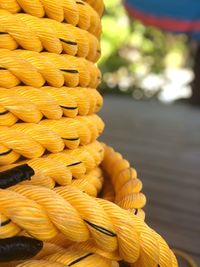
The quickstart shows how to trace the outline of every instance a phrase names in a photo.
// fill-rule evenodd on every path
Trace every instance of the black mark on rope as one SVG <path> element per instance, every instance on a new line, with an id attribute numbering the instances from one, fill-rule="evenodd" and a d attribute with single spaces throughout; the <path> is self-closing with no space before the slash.
<path id="1" fill-rule="evenodd" d="M 5 34 L 9 34 L 6 32 L 0 32 L 0 35 L 3 34 L 1 35 Z"/>
<path id="2" fill-rule="evenodd" d="M 101 50 L 99 49 L 96 51 L 101 54 Z"/>
<path id="3" fill-rule="evenodd" d="M 23 260 L 31 258 L 38 254 L 38 253 L 43 247 L 43 242 L 32 238 L 20 236 L 9 238 L 4 239 L 0 239 L 0 262 L 7 262 L 15 260 Z"/>
<path id="4" fill-rule="evenodd" d="M 9 219 L 3 222 L 1 222 L 0 227 L 2 227 L 7 225 L 12 221 Z"/>
<path id="5" fill-rule="evenodd" d="M 79 71 L 78 70 L 70 69 L 60 69 L 61 71 L 70 73 L 75 74 L 79 73 Z"/>
<path id="6" fill-rule="evenodd" d="M 77 107 L 68 107 L 60 105 L 60 107 L 66 109 L 71 110 L 75 110 L 79 108 Z M 0 115 L 1 115 L 1 114 L 0 113 Z"/>
<path id="7" fill-rule="evenodd" d="M 6 68 L 2 67 L 0 67 L 0 70 L 8 70 Z"/>
<path id="8" fill-rule="evenodd" d="M 96 230 L 108 236 L 114 237 L 117 235 L 111 231 L 104 228 L 100 226 L 94 224 L 86 220 L 84 220 L 85 222 Z"/>
<path id="9" fill-rule="evenodd" d="M 80 161 L 78 162 L 77 162 L 67 165 L 67 167 L 75 166 L 81 164 L 83 162 Z"/>
<path id="10" fill-rule="evenodd" d="M 75 260 L 69 264 L 67 265 L 70 266 L 71 266 L 75 264 L 88 257 L 92 255 L 93 255 L 93 253 L 89 253 Z"/>
<path id="11" fill-rule="evenodd" d="M 65 40 L 61 38 L 60 37 L 60 41 L 61 41 L 67 44 L 76 46 L 77 44 L 77 42 L 69 41 L 70 40 Z"/>
<path id="12" fill-rule="evenodd" d="M 138 209 L 136 209 L 134 213 L 136 216 L 138 213 Z"/>
<path id="13" fill-rule="evenodd" d="M 5 152 L 1 153 L 0 152 L 0 156 L 4 156 L 10 154 L 12 151 L 12 149 L 9 150 Z"/>
<path id="14" fill-rule="evenodd" d="M 77 1 L 76 4 L 84 5 L 84 3 L 79 1 Z"/>
<path id="15" fill-rule="evenodd" d="M 4 115 L 10 112 L 7 110 L 3 112 L 0 112 L 0 115 Z"/>
<path id="16" fill-rule="evenodd" d="M 34 171 L 29 165 L 25 164 L 24 164 L 8 170 L 4 171 L 0 173 L 0 188 L 3 189 L 4 189 L 17 184 L 22 181 L 31 179 L 29 178 L 34 175 Z"/>
<path id="17" fill-rule="evenodd" d="M 63 140 L 72 141 L 77 141 L 81 138 L 78 137 L 76 138 L 62 138 Z"/>

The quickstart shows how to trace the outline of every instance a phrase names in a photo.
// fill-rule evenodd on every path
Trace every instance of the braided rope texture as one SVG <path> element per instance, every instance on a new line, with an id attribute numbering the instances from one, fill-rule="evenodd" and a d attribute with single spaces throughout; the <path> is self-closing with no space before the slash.
<path id="1" fill-rule="evenodd" d="M 30 235 L 37 239 L 47 241 L 51 243 L 56 244 L 55 238 L 60 232 L 57 245 L 63 249 L 57 251 L 53 250 L 49 254 L 44 250 L 35 260 L 24 262 L 22 266 L 36 266 L 33 264 L 41 263 L 47 266 L 53 262 L 71 266 L 73 262 L 79 262 L 80 266 L 88 266 L 82 260 L 91 260 L 91 266 L 95 265 L 97 259 L 106 262 L 104 266 L 112 266 L 117 263 L 114 261 L 122 259 L 134 263 L 132 266 L 178 266 L 174 255 L 162 238 L 145 224 L 141 216 L 136 216 L 133 211 L 127 211 L 108 201 L 101 199 L 95 198 L 81 191 L 72 185 L 56 187 L 52 190 L 41 186 L 25 185 L 20 184 L 0 191 L 1 212 L 6 216 L 6 221 L 10 221 L 4 227 L 15 235 L 23 229 Z M 127 182 L 137 179 L 133 168 L 130 175 L 130 167 L 120 154 L 115 152 L 110 148 L 105 147 L 105 155 L 103 163 L 104 169 L 108 174 L 111 170 L 113 163 L 119 166 L 115 173 L 115 177 L 121 177 L 120 182 L 114 179 L 110 177 L 115 188 L 121 183 L 122 185 L 121 190 L 116 195 L 116 199 L 123 199 L 121 191 L 128 191 L 127 196 L 134 195 L 137 191 L 140 192 L 141 186 L 136 185 L 130 188 L 126 187 Z M 138 199 L 135 203 L 131 203 L 131 208 L 138 208 Z M 43 222 L 39 227 L 35 221 Z M 124 203 L 127 208 L 126 201 L 130 204 L 125 197 Z M 141 208 L 145 203 L 140 203 Z M 109 156 L 107 160 L 105 156 Z"/>
<path id="2" fill-rule="evenodd" d="M 0 0 L 0 220 L 0 263 L 2 267 L 51 266 L 98 267 L 119 267 L 119 261 L 123 260 L 130 263 L 132 267 L 173 267 L 178 266 L 175 256 L 162 238 L 144 223 L 145 215 L 143 208 L 146 203 L 146 198 L 142 192 L 142 182 L 137 177 L 137 172 L 121 155 L 97 140 L 104 130 L 104 123 L 97 113 L 103 105 L 103 99 L 96 89 L 101 81 L 101 73 L 96 64 L 101 54 L 100 40 L 101 28 L 101 18 L 104 8 L 103 0 Z"/>

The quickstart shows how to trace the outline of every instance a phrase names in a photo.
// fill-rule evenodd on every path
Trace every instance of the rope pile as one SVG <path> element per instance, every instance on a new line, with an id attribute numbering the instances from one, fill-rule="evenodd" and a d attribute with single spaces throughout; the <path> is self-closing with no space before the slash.
<path id="1" fill-rule="evenodd" d="M 101 80 L 101 73 L 96 65 L 101 53 L 100 44 L 101 18 L 104 8 L 103 0 L 0 0 L 0 7 L 0 263 L 1 267 L 24 267 L 45 266 L 60 267 L 64 266 L 83 267 L 117 267 L 122 260 L 134 267 L 173 267 L 178 266 L 176 258 L 164 240 L 144 222 L 145 216 L 143 209 L 146 203 L 146 198 L 142 192 L 142 182 L 138 179 L 136 170 L 130 166 L 129 162 L 111 148 L 97 140 L 104 128 L 104 123 L 97 113 L 103 105 L 103 99 L 96 89 Z"/>

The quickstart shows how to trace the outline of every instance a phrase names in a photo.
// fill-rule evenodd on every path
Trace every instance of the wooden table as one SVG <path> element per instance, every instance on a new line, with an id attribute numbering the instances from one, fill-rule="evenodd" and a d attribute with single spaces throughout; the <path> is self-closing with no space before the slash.
<path id="1" fill-rule="evenodd" d="M 173 247 L 179 248 L 191 254 L 200 267 L 200 109 L 184 104 L 164 105 L 154 101 L 146 102 L 137 102 L 130 98 L 121 96 L 105 96 L 105 102 L 101 115 L 106 123 L 106 129 L 104 134 L 102 140 L 112 146 L 124 155 L 138 171 L 140 177 L 144 183 L 144 191 L 148 199 L 147 205 L 145 209 L 146 213 L 146 220 L 148 224 L 159 232 L 168 242 Z M 187 266 L 182 262 L 180 266 Z"/>

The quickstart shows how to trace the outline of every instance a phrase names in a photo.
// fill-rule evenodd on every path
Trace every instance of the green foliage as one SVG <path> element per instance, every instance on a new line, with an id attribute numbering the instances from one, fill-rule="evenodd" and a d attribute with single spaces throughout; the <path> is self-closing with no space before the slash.
<path id="1" fill-rule="evenodd" d="M 98 62 L 104 76 L 104 80 L 100 89 L 105 91 L 111 89 L 126 92 L 132 92 L 136 88 L 140 87 L 141 80 L 149 73 L 153 73 L 157 74 L 162 73 L 167 67 L 179 67 L 185 64 L 187 52 L 186 42 L 187 38 L 183 35 L 174 35 L 166 33 L 152 27 L 147 27 L 138 21 L 134 21 L 128 17 L 121 0 L 106 0 L 106 11 L 103 19 L 102 52 L 102 59 Z"/>

